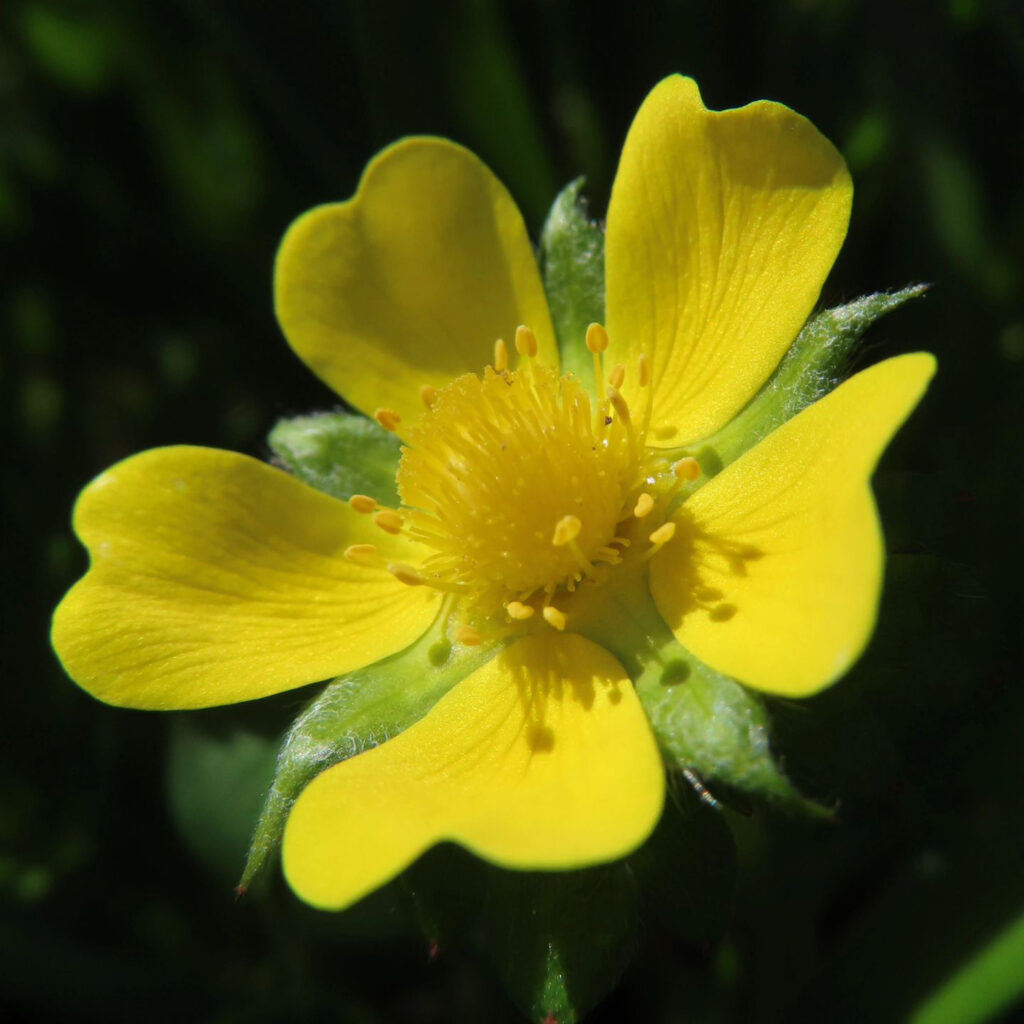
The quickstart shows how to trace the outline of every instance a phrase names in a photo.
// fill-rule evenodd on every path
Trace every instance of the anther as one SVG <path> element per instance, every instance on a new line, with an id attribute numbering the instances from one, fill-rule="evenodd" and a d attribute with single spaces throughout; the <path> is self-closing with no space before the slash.
<path id="1" fill-rule="evenodd" d="M 355 494 L 350 497 L 349 502 L 350 507 L 359 514 L 368 514 L 377 510 L 378 506 L 376 500 L 366 495 L 360 494 Z"/>
<path id="2" fill-rule="evenodd" d="M 515 345 L 516 349 L 519 354 L 528 358 L 532 358 L 536 356 L 538 349 L 537 339 L 532 329 L 524 325 L 520 325 L 516 328 L 515 341 Z"/>
<path id="3" fill-rule="evenodd" d="M 551 543 L 558 548 L 569 544 L 577 538 L 582 528 L 581 520 L 577 517 L 572 515 L 567 515 L 560 519 L 555 528 Z"/>
<path id="4" fill-rule="evenodd" d="M 617 364 L 612 370 L 609 375 L 609 383 L 613 388 L 617 389 L 621 388 L 625 378 L 625 366 L 621 364 Z"/>
<path id="5" fill-rule="evenodd" d="M 457 642 L 466 646 L 479 646 L 482 642 L 482 638 L 477 630 L 471 626 L 464 624 L 459 626 L 454 630 L 453 637 Z"/>
<path id="6" fill-rule="evenodd" d="M 630 416 L 628 406 L 625 400 L 615 387 L 609 387 L 607 390 L 607 396 L 620 419 L 626 424 L 630 424 Z"/>
<path id="7" fill-rule="evenodd" d="M 500 338 L 494 343 L 494 369 L 499 373 L 507 371 L 509 366 L 509 355 L 507 346 L 504 340 Z"/>
<path id="8" fill-rule="evenodd" d="M 364 565 L 372 565 L 376 563 L 379 557 L 376 546 L 372 544 L 354 544 L 346 548 L 344 552 L 344 557 L 348 560 L 354 563 Z"/>
<path id="9" fill-rule="evenodd" d="M 374 515 L 374 522 L 381 529 L 390 534 L 397 534 L 401 532 L 403 520 L 399 513 L 390 509 L 383 509 Z"/>
<path id="10" fill-rule="evenodd" d="M 635 506 L 633 510 L 633 515 L 638 519 L 643 518 L 649 514 L 653 508 L 654 504 L 654 498 L 648 493 L 644 492 L 639 495 Z"/>
<path id="11" fill-rule="evenodd" d="M 638 383 L 640 387 L 646 387 L 650 381 L 651 373 L 650 361 L 645 353 L 641 353 L 638 358 L 637 366 L 638 378 Z"/>
<path id="12" fill-rule="evenodd" d="M 419 391 L 420 397 L 423 403 L 428 410 L 433 408 L 437 398 L 437 389 L 429 385 L 422 385 Z"/>
<path id="13" fill-rule="evenodd" d="M 551 605 L 545 605 L 542 610 L 542 616 L 551 626 L 560 631 L 564 631 L 566 624 L 566 618 L 565 614 L 555 607 Z"/>
<path id="14" fill-rule="evenodd" d="M 589 325 L 586 331 L 585 339 L 587 348 L 591 353 L 596 354 L 602 353 L 608 348 L 609 340 L 607 332 L 602 324 L 594 322 Z"/>
<path id="15" fill-rule="evenodd" d="M 374 417 L 381 427 L 389 432 L 393 432 L 401 421 L 399 414 L 393 410 L 388 408 L 379 408 L 374 412 Z"/>
<path id="16" fill-rule="evenodd" d="M 531 618 L 535 614 L 535 609 L 531 606 L 514 600 L 509 602 L 505 606 L 506 612 L 511 619 L 521 621 Z"/>
<path id="17" fill-rule="evenodd" d="M 402 563 L 389 563 L 386 570 L 399 581 L 409 586 L 419 586 L 424 585 L 427 581 L 419 572 L 412 567 Z"/>
<path id="18" fill-rule="evenodd" d="M 652 544 L 659 548 L 672 539 L 676 530 L 676 524 L 671 521 L 664 523 L 649 535 L 649 539 Z"/>
<path id="19" fill-rule="evenodd" d="M 601 324 L 594 322 L 587 327 L 585 338 L 586 346 L 593 356 L 593 369 L 596 394 L 600 395 L 604 389 L 603 377 L 602 354 L 607 348 L 609 343 L 607 332 Z M 599 419 L 604 418 L 603 408 L 607 408 L 602 401 L 597 411 Z"/>
<path id="20" fill-rule="evenodd" d="M 694 482 L 701 474 L 701 468 L 697 460 L 692 457 L 684 457 L 674 464 L 673 468 L 673 472 L 678 479 Z"/>

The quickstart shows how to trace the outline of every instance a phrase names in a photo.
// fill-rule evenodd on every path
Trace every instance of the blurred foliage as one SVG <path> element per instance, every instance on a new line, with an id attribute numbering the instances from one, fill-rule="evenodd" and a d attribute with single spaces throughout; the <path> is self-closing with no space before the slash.
<path id="1" fill-rule="evenodd" d="M 319 0 L 280 5 L 172 0 L 130 5 L 113 0 L 8 0 L 0 9 L 0 414 L 11 451 L 1 466 L 5 710 L 0 781 L 0 999 L 6 1019 L 258 1021 L 515 1021 L 482 948 L 456 940 L 433 959 L 410 921 L 408 893 L 393 886 L 343 915 L 319 915 L 296 904 L 273 869 L 243 902 L 231 894 L 247 841 L 238 822 L 268 785 L 268 752 L 309 695 L 301 692 L 242 708 L 165 718 L 103 708 L 69 685 L 46 644 L 49 611 L 85 563 L 67 525 L 76 490 L 112 461 L 149 446 L 186 441 L 269 455 L 263 437 L 277 418 L 335 407 L 337 401 L 287 350 L 272 319 L 269 280 L 276 243 L 290 219 L 317 202 L 349 195 L 368 156 L 401 133 L 425 131 L 454 137 L 482 155 L 513 190 L 535 235 L 559 187 L 583 174 L 593 215 L 604 210 L 621 138 L 648 88 L 669 71 L 692 73 L 715 108 L 775 97 L 807 115 L 847 153 L 858 191 L 849 240 L 823 297 L 830 304 L 920 280 L 935 284 L 927 298 L 888 317 L 868 334 L 868 358 L 926 347 L 939 355 L 940 373 L 931 395 L 885 459 L 877 484 L 892 557 L 880 628 L 865 659 L 843 683 L 809 702 L 773 702 L 776 750 L 799 788 L 839 811 L 831 826 L 729 812 L 740 876 L 729 926 L 690 929 L 641 900 L 633 967 L 591 1020 L 728 1022 L 1010 1019 L 1021 992 L 1019 921 L 1024 910 L 1023 696 L 1021 671 L 1024 379 L 1024 14 L 1013 0 L 948 0 L 925 5 L 843 0 L 645 2 L 597 10 L 581 0 L 447 0 L 438 4 Z M 678 870 L 704 877 L 710 863 L 682 844 Z"/>

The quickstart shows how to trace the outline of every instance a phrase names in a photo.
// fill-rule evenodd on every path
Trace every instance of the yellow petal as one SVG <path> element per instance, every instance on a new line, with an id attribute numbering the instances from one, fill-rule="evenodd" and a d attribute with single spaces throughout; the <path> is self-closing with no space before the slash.
<path id="1" fill-rule="evenodd" d="M 349 507 L 256 460 L 231 452 L 183 446 L 147 451 L 113 466 L 85 488 L 75 508 L 74 528 L 91 553 L 91 567 L 56 610 L 52 633 L 53 644 L 71 678 L 95 696 L 115 705 L 154 709 L 197 708 L 253 699 L 344 673 L 402 649 L 423 633 L 437 612 L 436 593 L 403 585 L 385 571 L 358 566 L 342 557 L 347 545 L 376 543 L 385 557 L 403 561 L 416 557 L 411 545 L 380 530 Z"/>
<path id="2" fill-rule="evenodd" d="M 276 308 L 283 330 L 296 353 L 332 388 L 369 416 L 382 406 L 400 414 L 399 435 L 423 412 L 422 386 L 440 387 L 464 372 L 479 371 L 494 359 L 494 342 L 501 336 L 511 349 L 517 325 L 526 324 L 536 333 L 541 358 L 555 366 L 558 362 L 550 316 L 532 249 L 520 213 L 505 188 L 482 162 L 468 151 L 440 138 L 409 138 L 384 149 L 367 167 L 354 198 L 310 210 L 289 228 L 278 254 L 275 275 Z"/>
<path id="3" fill-rule="evenodd" d="M 918 402 L 934 370 L 934 359 L 925 353 L 896 357 L 863 371 L 771 434 L 698 491 L 682 508 L 675 537 L 652 561 L 651 586 L 657 607 L 682 644 L 714 668 L 760 690 L 792 696 L 812 694 L 842 675 L 859 655 L 873 630 L 883 568 L 883 544 L 868 479 L 887 443 Z"/>
<path id="4" fill-rule="evenodd" d="M 644 101 L 625 142 L 608 212 L 606 250 L 608 364 L 635 365 L 640 353 L 646 353 L 652 365 L 652 418 L 647 444 L 672 447 L 712 435 L 741 409 L 771 373 L 811 312 L 846 233 L 853 188 L 841 154 L 805 119 L 778 103 L 763 101 L 723 112 L 706 111 L 694 81 L 676 75 L 661 82 Z M 632 386 L 627 373 L 626 389 L 631 405 L 647 399 Z"/>
<path id="5" fill-rule="evenodd" d="M 640 703 L 621 665 L 602 648 L 576 635 L 542 634 L 523 639 L 458 684 L 421 721 L 391 741 L 327 770 L 306 789 L 295 805 L 284 835 L 284 868 L 290 884 L 307 903 L 332 910 L 346 907 L 399 873 L 430 846 L 449 839 L 504 867 L 524 869 L 566 869 L 605 861 L 626 855 L 646 838 L 661 813 L 664 785 L 662 763 Z"/>

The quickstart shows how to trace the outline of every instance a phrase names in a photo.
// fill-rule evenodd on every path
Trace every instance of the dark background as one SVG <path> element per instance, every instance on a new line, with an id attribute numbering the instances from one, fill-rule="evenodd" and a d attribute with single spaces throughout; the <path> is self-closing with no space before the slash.
<path id="1" fill-rule="evenodd" d="M 915 281 L 933 282 L 932 293 L 872 329 L 865 359 L 925 348 L 940 358 L 935 387 L 885 459 L 877 484 L 892 557 L 880 629 L 866 658 L 840 686 L 807 703 L 779 706 L 776 746 L 805 792 L 840 805 L 838 826 L 807 825 L 765 812 L 733 819 L 741 870 L 732 921 L 723 939 L 687 942 L 660 923 L 644 921 L 636 962 L 595 1021 L 899 1021 L 1024 911 L 1024 697 L 1020 670 L 1024 392 L 1024 17 L 1017 2 L 838 0 L 625 4 L 608 11 L 588 2 L 467 0 L 444 3 L 55 2 L 8 0 L 0 9 L 0 368 L 3 530 L 0 809 L 0 1009 L 37 1020 L 372 1021 L 516 1020 L 515 1013 L 488 968 L 458 948 L 431 963 L 424 945 L 384 904 L 334 918 L 302 909 L 275 878 L 239 905 L 231 896 L 272 745 L 305 695 L 198 715 L 162 716 L 107 709 L 70 684 L 47 646 L 49 614 L 86 562 L 67 525 L 77 489 L 115 460 L 150 446 L 187 441 L 265 455 L 264 436 L 279 416 L 333 406 L 335 399 L 288 351 L 272 317 L 269 268 L 288 221 L 313 204 L 349 196 L 368 157 L 404 132 L 445 134 L 479 152 L 517 196 L 534 237 L 559 186 L 585 173 L 594 212 L 603 212 L 621 140 L 646 91 L 670 71 L 695 76 L 711 108 L 777 98 L 810 117 L 847 155 L 857 190 L 850 237 L 823 297 L 830 303 Z"/>

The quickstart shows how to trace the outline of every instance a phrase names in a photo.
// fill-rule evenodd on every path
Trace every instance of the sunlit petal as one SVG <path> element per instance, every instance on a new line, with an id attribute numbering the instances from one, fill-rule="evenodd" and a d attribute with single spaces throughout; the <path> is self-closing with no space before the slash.
<path id="1" fill-rule="evenodd" d="M 53 643 L 68 673 L 86 690 L 110 704 L 152 709 L 197 708 L 257 698 L 336 675 L 373 662 L 405 647 L 424 631 L 437 613 L 439 595 L 427 589 L 406 587 L 385 571 L 353 564 L 342 556 L 348 544 L 377 544 L 385 557 L 408 561 L 416 546 L 384 533 L 345 504 L 309 488 L 283 472 L 237 453 L 192 447 L 150 450 L 113 466 L 85 488 L 75 509 L 74 528 L 92 556 L 91 568 L 59 605 L 53 623 Z"/>
<path id="2" fill-rule="evenodd" d="M 883 570 L 883 546 L 869 479 L 885 446 L 918 402 L 934 370 L 934 359 L 924 353 L 893 358 L 860 373 L 770 435 L 703 487 L 683 506 L 674 538 L 651 563 L 652 591 L 658 608 L 681 642 L 709 665 L 758 689 L 795 696 L 813 693 L 843 674 L 860 653 L 873 630 Z"/>
<path id="3" fill-rule="evenodd" d="M 647 444 L 670 447 L 707 437 L 730 420 L 767 379 L 809 315 L 845 236 L 853 189 L 841 154 L 804 118 L 778 103 L 763 101 L 720 113 L 706 110 L 694 81 L 674 75 L 660 83 L 645 100 L 627 137 L 611 197 L 606 242 L 608 362 L 634 366 L 641 352 L 651 360 L 651 421 Z M 633 389 L 627 373 L 626 392 L 632 403 L 648 395 Z"/>
<path id="4" fill-rule="evenodd" d="M 533 251 L 519 211 L 504 187 L 476 156 L 449 141 L 433 138 L 409 138 L 384 150 L 368 165 L 355 195 L 350 201 L 317 207 L 298 219 L 287 232 L 278 255 L 275 280 L 276 309 L 285 334 L 295 351 L 321 378 L 357 408 L 370 415 L 382 407 L 400 414 L 400 435 L 422 412 L 421 387 L 441 387 L 464 372 L 479 371 L 493 359 L 495 341 L 500 337 L 511 347 L 517 325 L 526 324 L 536 332 L 540 357 L 553 366 L 558 361 L 549 314 Z"/>
<path id="5" fill-rule="evenodd" d="M 303 899 L 317 906 L 336 909 L 347 906 L 400 872 L 425 850 L 441 840 L 453 840 L 497 864 L 520 869 L 576 868 L 624 856 L 647 837 L 660 815 L 664 786 L 662 763 L 642 709 L 623 668 L 608 652 L 579 636 L 545 634 L 520 640 L 450 691 L 424 719 L 394 739 L 328 770 L 311 784 L 296 803 L 284 836 L 284 867 L 290 883 Z"/>

